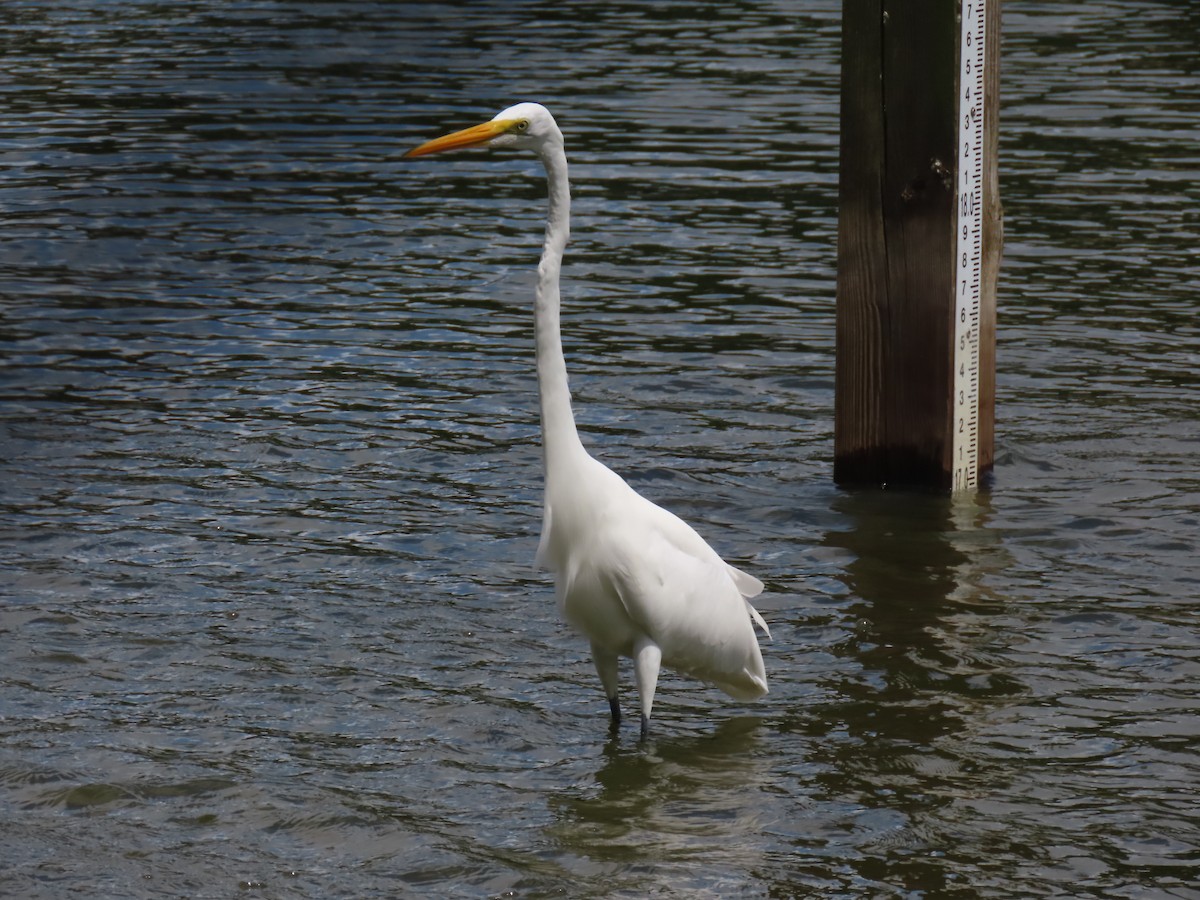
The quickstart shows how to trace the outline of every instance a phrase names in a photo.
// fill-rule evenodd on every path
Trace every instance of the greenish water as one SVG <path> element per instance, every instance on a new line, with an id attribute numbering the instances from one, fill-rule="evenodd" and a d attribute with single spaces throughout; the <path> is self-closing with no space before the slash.
<path id="1" fill-rule="evenodd" d="M 13 897 L 172 896 L 1200 897 L 1198 528 L 1199 524 L 1200 48 L 1186 3 L 1005 3 L 1001 151 L 1007 235 L 1000 301 L 996 487 L 969 504 L 898 492 L 843 492 L 831 486 L 839 11 L 837 3 L 547 4 L 12 2 L 0 7 L 0 167 L 0 894 Z M 530 304 L 544 190 L 533 160 L 485 152 L 414 164 L 399 157 L 420 140 L 478 121 L 519 98 L 545 101 L 567 134 L 576 202 L 562 325 L 580 424 L 594 452 L 766 583 L 768 698 L 748 705 L 668 674 L 660 684 L 652 739 L 612 735 L 586 647 L 560 623 L 548 580 L 532 568 L 541 508 Z"/>

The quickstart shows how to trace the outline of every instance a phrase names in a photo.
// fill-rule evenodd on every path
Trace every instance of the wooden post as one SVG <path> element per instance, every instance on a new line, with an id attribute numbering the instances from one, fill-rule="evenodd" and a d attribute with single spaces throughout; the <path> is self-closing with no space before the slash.
<path id="1" fill-rule="evenodd" d="M 903 485 L 951 488 L 956 294 L 956 254 L 960 207 L 958 189 L 960 3 L 955 0 L 845 0 L 843 8 L 839 239 L 834 479 L 840 484 Z M 988 191 L 985 187 L 983 249 L 983 287 L 980 312 L 979 473 L 991 469 L 994 401 L 994 284 L 999 261 L 998 216 L 987 217 Z M 991 182 L 992 210 L 999 210 L 995 187 L 997 65 L 993 65 L 981 108 L 992 112 L 985 141 L 984 183 Z M 998 57 L 999 0 L 988 0 L 996 26 L 986 46 Z"/>

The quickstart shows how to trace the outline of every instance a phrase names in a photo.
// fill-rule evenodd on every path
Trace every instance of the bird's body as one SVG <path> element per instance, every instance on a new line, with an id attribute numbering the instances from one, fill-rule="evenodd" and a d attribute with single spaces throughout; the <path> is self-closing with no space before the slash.
<path id="1" fill-rule="evenodd" d="M 548 483 L 538 564 L 555 573 L 558 602 L 567 621 L 590 640 L 594 658 L 610 697 L 615 696 L 616 683 L 607 683 L 606 668 L 615 670 L 617 657 L 636 658 L 646 642 L 658 646 L 664 666 L 711 683 L 739 699 L 753 699 L 766 692 L 765 672 L 752 625 L 746 597 L 756 595 L 763 587 L 756 579 L 727 565 L 691 527 L 673 514 L 639 495 L 617 474 L 584 453 L 572 471 L 566 499 L 558 498 L 555 483 Z M 638 683 L 644 697 L 653 687 Z"/>
<path id="2" fill-rule="evenodd" d="M 406 154 L 412 156 L 483 144 L 528 148 L 537 153 L 546 168 L 549 195 L 549 213 L 535 299 L 536 350 L 545 473 L 544 518 L 536 563 L 555 573 L 558 603 L 566 620 L 590 641 L 593 659 L 616 723 L 620 717 L 617 696 L 618 658 L 633 658 L 641 705 L 643 734 L 648 724 L 661 665 L 710 683 L 738 699 L 754 699 L 767 693 L 765 670 L 752 623 L 768 629 L 748 600 L 764 588 L 757 579 L 729 565 L 684 521 L 638 494 L 621 477 L 588 454 L 578 437 L 571 407 L 559 327 L 559 275 L 569 229 L 570 196 L 562 134 L 547 110 L 538 104 L 522 103 L 504 110 L 490 122 L 431 141 Z"/>

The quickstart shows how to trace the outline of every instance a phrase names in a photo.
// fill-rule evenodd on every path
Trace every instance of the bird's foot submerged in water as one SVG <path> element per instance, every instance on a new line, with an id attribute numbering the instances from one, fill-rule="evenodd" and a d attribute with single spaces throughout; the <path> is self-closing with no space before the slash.
<path id="1" fill-rule="evenodd" d="M 610 713 L 610 733 L 615 736 L 619 733 L 622 716 L 620 709 L 619 702 L 616 697 L 608 698 Z M 649 731 L 649 717 L 644 714 L 640 715 L 640 725 L 639 740 L 644 740 L 648 737 Z"/>

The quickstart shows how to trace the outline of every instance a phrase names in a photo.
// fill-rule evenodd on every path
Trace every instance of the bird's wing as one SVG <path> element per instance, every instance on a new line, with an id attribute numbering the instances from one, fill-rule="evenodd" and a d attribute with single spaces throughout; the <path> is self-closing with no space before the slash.
<path id="1" fill-rule="evenodd" d="M 606 541 L 608 558 L 604 567 L 612 588 L 634 623 L 662 648 L 664 664 L 712 682 L 736 696 L 759 696 L 765 689 L 765 675 L 751 619 L 766 628 L 760 617 L 745 600 L 727 564 L 684 523 L 668 513 L 669 518 L 649 514 L 626 519 L 622 528 L 609 534 Z M 680 524 L 695 538 L 680 536 Z M 691 552 L 698 541 L 701 553 Z"/>
<path id="2" fill-rule="evenodd" d="M 679 551 L 695 558 L 703 567 L 706 576 L 720 580 L 720 573 L 710 571 L 709 566 L 718 565 L 724 568 L 725 572 L 745 601 L 745 607 L 750 617 L 770 640 L 771 634 L 765 621 L 748 600 L 764 591 L 764 584 L 757 578 L 723 561 L 719 555 L 690 525 L 676 515 L 641 496 L 631 491 L 638 502 L 639 518 L 656 530 L 662 538 Z"/>
<path id="3" fill-rule="evenodd" d="M 608 574 L 613 588 L 630 617 L 644 632 L 657 641 L 665 634 L 681 628 L 688 619 L 723 610 L 731 596 L 738 596 L 721 563 L 697 557 L 682 550 L 656 529 L 643 526 L 625 529 L 619 538 L 609 543 L 610 557 L 604 569 Z M 710 599 L 715 596 L 724 602 L 718 603 Z"/>
<path id="4" fill-rule="evenodd" d="M 764 590 L 764 584 L 757 578 L 723 561 L 719 555 L 688 523 L 669 511 L 637 495 L 644 506 L 642 512 L 646 519 L 662 532 L 663 537 L 680 550 L 703 560 L 713 560 L 725 566 L 730 577 L 740 593 L 745 598 L 755 597 Z"/>

